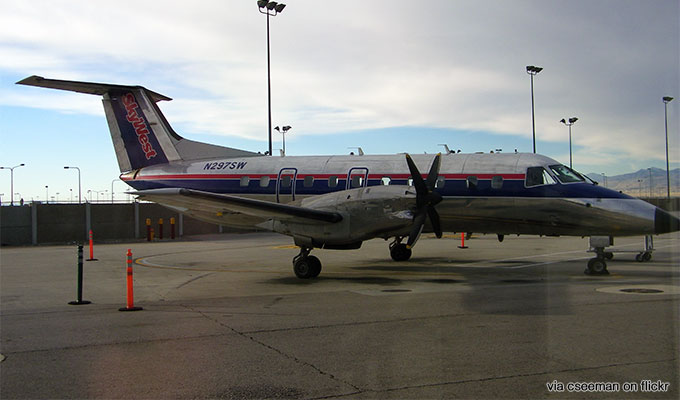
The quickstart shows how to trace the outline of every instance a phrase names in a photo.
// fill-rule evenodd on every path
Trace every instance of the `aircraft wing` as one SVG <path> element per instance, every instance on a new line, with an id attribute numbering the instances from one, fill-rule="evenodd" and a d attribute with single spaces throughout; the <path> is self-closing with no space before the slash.
<path id="1" fill-rule="evenodd" d="M 166 205 L 186 208 L 190 210 L 206 211 L 218 213 L 225 212 L 234 212 L 261 218 L 272 218 L 280 220 L 295 221 L 302 223 L 336 223 L 343 219 L 342 215 L 338 213 L 285 204 L 276 203 L 230 195 L 213 193 L 190 189 L 176 188 L 142 190 L 130 193 L 138 196 L 142 199 L 151 201 Z"/>

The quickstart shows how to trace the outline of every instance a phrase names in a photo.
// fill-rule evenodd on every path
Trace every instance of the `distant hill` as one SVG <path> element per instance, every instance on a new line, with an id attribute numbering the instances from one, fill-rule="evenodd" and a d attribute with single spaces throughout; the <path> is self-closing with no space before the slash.
<path id="1" fill-rule="evenodd" d="M 650 169 L 642 169 L 637 172 L 606 177 L 601 174 L 595 173 L 588 173 L 587 176 L 602 185 L 614 190 L 620 191 L 629 195 L 639 197 L 650 197 Z M 651 197 L 665 197 L 667 194 L 667 187 L 666 170 L 658 168 L 651 168 Z M 680 167 L 670 171 L 671 196 L 680 196 Z"/>

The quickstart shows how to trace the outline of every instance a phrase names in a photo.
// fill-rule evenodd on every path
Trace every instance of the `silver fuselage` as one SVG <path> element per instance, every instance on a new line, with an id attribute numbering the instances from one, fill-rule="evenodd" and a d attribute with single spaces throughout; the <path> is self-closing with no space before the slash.
<path id="1" fill-rule="evenodd" d="M 437 190 L 444 200 L 435 207 L 441 216 L 442 229 L 447 232 L 589 236 L 598 235 L 619 236 L 657 234 L 657 208 L 646 202 L 586 181 L 563 184 L 553 173 L 554 182 L 528 187 L 526 180 L 527 168 L 543 167 L 548 171 L 559 162 L 544 156 L 524 153 L 498 154 L 443 154 Z M 150 166 L 120 175 L 122 179 L 137 190 L 178 187 L 284 203 L 303 204 L 318 196 L 335 200 L 331 193 L 349 190 L 361 195 L 366 189 L 378 186 L 400 186 L 408 193 L 410 174 L 402 154 L 392 155 L 281 157 L 255 157 L 179 162 Z M 205 221 L 233 226 L 256 225 L 267 219 L 228 213 L 220 214 L 188 208 L 182 211 Z M 421 171 L 428 171 L 433 155 L 413 155 L 413 159 Z M 357 201 L 366 203 L 365 218 L 382 214 L 387 211 L 371 209 L 372 203 L 355 195 Z M 394 235 L 399 232 L 374 233 L 381 231 L 378 226 L 375 231 L 366 233 L 364 238 Z M 413 201 L 413 196 L 400 199 L 406 209 Z"/>

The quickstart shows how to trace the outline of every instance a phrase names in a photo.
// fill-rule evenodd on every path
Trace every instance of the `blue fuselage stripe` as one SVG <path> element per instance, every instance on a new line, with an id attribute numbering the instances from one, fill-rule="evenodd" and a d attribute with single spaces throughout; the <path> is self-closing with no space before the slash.
<path id="1" fill-rule="evenodd" d="M 504 180 L 500 189 L 492 188 L 491 179 L 479 179 L 475 188 L 469 188 L 465 179 L 447 179 L 442 187 L 435 190 L 443 196 L 448 197 L 470 196 L 477 197 L 523 197 L 574 198 L 631 198 L 626 195 L 603 187 L 586 183 L 556 184 L 526 188 L 523 180 Z M 241 186 L 241 179 L 156 179 L 152 180 L 140 179 L 125 181 L 131 186 L 138 190 L 165 188 L 185 188 L 217 193 L 240 195 L 276 195 L 276 179 L 271 179 L 266 187 L 260 187 L 260 179 L 251 178 L 247 186 Z M 345 190 L 348 180 L 338 178 L 336 187 L 329 187 L 329 180 L 321 178 L 313 181 L 311 185 L 305 185 L 304 179 L 296 179 L 294 193 L 301 196 L 318 195 Z M 289 195 L 292 191 L 292 186 L 284 187 L 282 182 L 278 193 L 282 195 Z M 408 181 L 404 179 L 392 179 L 389 185 L 407 185 Z M 378 186 L 382 184 L 381 179 L 368 179 L 367 186 Z"/>

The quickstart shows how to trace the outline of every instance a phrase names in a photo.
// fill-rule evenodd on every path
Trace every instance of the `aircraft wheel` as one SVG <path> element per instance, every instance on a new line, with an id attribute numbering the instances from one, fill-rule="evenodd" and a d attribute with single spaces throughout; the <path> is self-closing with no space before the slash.
<path id="1" fill-rule="evenodd" d="M 317 257 L 313 256 L 310 256 L 306 258 L 309 260 L 307 261 L 312 263 L 313 269 L 311 278 L 317 278 L 320 273 L 322 269 L 322 266 L 320 261 Z"/>
<path id="2" fill-rule="evenodd" d="M 641 258 L 642 258 L 642 262 L 648 262 L 650 261 L 652 257 L 652 253 L 650 252 L 643 252 Z"/>
<path id="3" fill-rule="evenodd" d="M 636 255 L 635 260 L 638 262 L 643 262 L 643 253 L 640 253 Z"/>
<path id="4" fill-rule="evenodd" d="M 593 258 L 589 260 L 587 265 L 588 267 L 585 272 L 591 275 L 605 275 L 609 274 L 606 263 L 603 259 L 597 258 Z"/>
<path id="5" fill-rule="evenodd" d="M 314 256 L 309 256 L 305 257 L 301 257 L 294 261 L 294 272 L 297 277 L 301 279 L 309 279 L 318 276 L 321 270 L 321 264 L 318 258 Z"/>
<path id="6" fill-rule="evenodd" d="M 395 261 L 406 261 L 410 258 L 412 254 L 412 250 L 406 247 L 406 244 L 396 243 L 390 250 L 391 257 Z"/>

